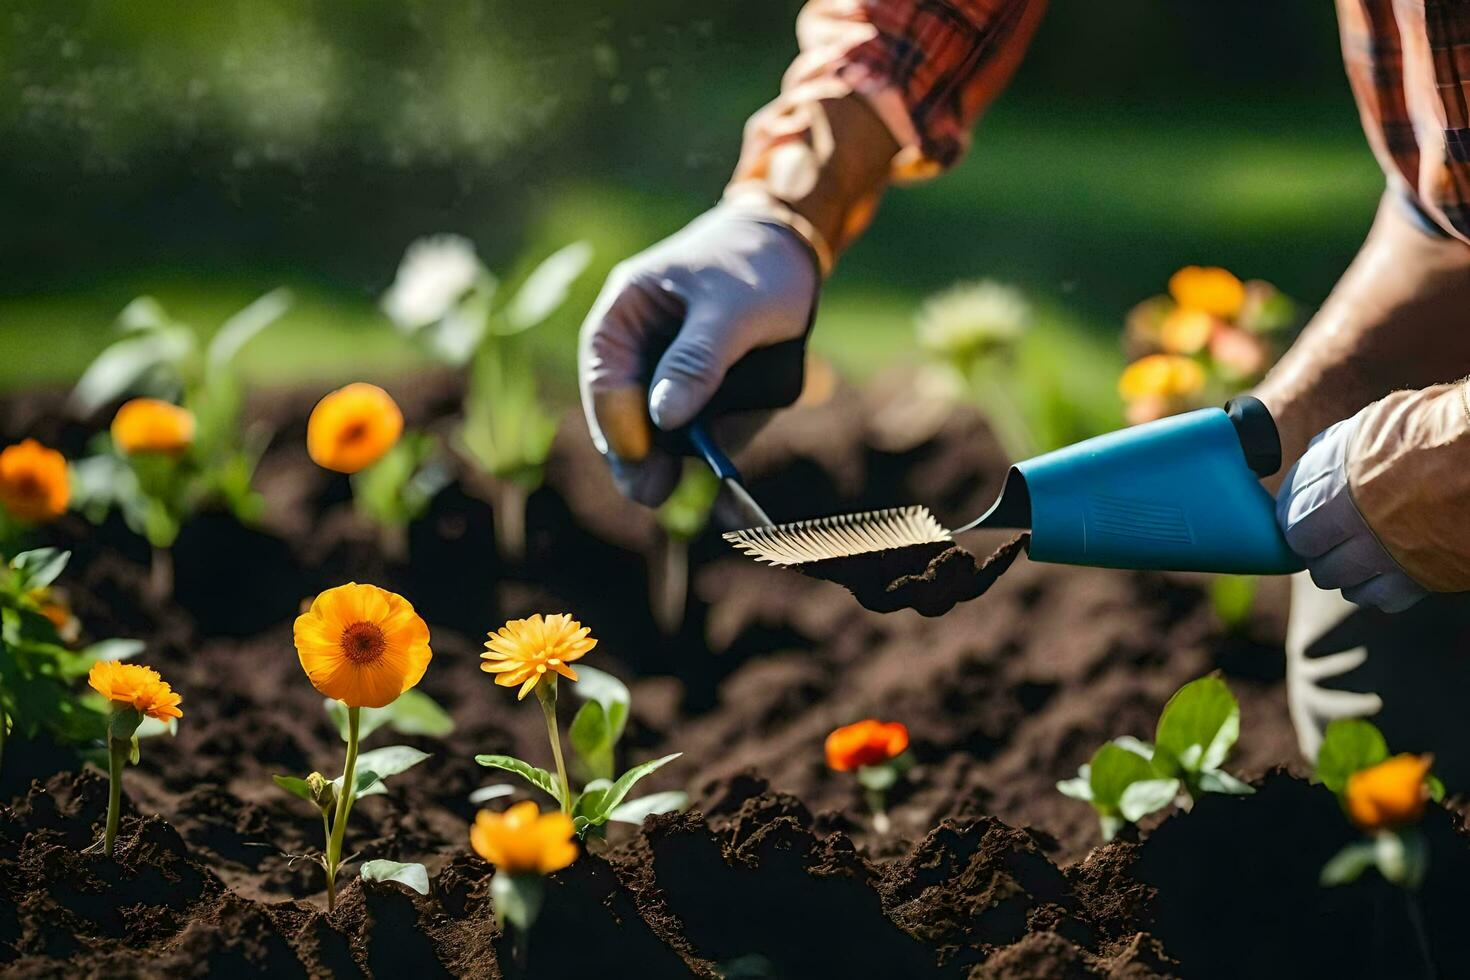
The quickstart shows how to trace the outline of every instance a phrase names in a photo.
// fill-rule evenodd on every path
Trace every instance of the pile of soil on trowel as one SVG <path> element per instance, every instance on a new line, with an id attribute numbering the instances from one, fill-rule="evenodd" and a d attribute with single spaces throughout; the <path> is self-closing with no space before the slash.
<path id="1" fill-rule="evenodd" d="M 945 614 L 957 604 L 976 598 L 986 592 L 1029 544 L 1029 533 L 1015 535 L 983 560 L 953 542 L 933 542 L 860 555 L 829 559 L 795 567 L 804 574 L 839 584 L 848 589 L 865 608 L 884 614 L 910 608 L 929 618 Z"/>

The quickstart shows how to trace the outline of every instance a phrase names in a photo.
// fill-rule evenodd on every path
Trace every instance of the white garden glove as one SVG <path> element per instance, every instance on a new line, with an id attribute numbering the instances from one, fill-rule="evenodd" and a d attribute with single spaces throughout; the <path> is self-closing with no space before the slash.
<path id="1" fill-rule="evenodd" d="M 606 456 L 620 491 L 640 503 L 655 507 L 670 494 L 680 475 L 679 459 L 657 447 L 649 422 L 666 432 L 682 428 L 702 412 L 720 390 L 728 371 L 750 352 L 786 342 L 802 343 L 810 326 L 820 282 L 816 257 L 804 239 L 773 214 L 727 202 L 702 215 L 676 234 L 616 266 L 582 326 L 579 347 L 580 389 L 586 420 L 596 447 Z M 721 400 L 739 403 L 741 408 L 778 407 L 740 392 L 721 393 Z M 738 383 L 750 385 L 749 373 Z"/>
<path id="2" fill-rule="evenodd" d="M 1349 419 L 1338 422 L 1314 437 L 1302 458 L 1289 470 L 1277 495 L 1276 516 L 1290 548 L 1305 560 L 1313 582 L 1322 590 L 1340 589 L 1348 601 L 1396 613 L 1408 608 L 1425 596 L 1426 590 L 1408 574 L 1382 544 L 1355 504 L 1349 471 L 1351 451 L 1362 420 L 1375 406 L 1371 406 Z"/>

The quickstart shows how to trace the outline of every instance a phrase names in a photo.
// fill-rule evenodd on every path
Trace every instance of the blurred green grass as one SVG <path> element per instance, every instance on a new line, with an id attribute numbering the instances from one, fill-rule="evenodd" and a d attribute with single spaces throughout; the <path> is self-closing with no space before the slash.
<path id="1" fill-rule="evenodd" d="M 916 357 L 911 319 L 922 296 L 958 280 L 988 277 L 1017 283 L 1041 311 L 1028 363 L 1051 363 L 1059 383 L 1090 394 L 1111 413 L 1113 380 L 1122 363 L 1115 339 L 1128 306 L 1161 289 L 1170 271 L 1186 263 L 1224 264 L 1246 277 L 1267 278 L 1309 306 L 1320 300 L 1366 230 L 1383 181 L 1349 111 L 1283 104 L 1252 114 L 1225 106 L 1184 116 L 1164 111 L 1041 108 L 1020 103 L 998 109 L 980 128 L 971 158 L 954 173 L 929 184 L 891 191 L 872 230 L 845 260 L 823 297 L 814 344 L 845 372 L 858 378 L 895 361 Z M 121 257 L 113 274 L 36 293 L 0 297 L 0 390 L 71 381 L 107 342 L 115 315 L 137 294 L 155 295 L 175 316 L 209 330 L 263 291 L 286 284 L 297 296 L 292 312 L 246 351 L 244 369 L 254 382 L 272 384 L 390 375 L 422 363 L 377 310 L 375 290 L 344 287 L 305 269 L 219 267 L 129 268 Z M 595 262 L 564 308 L 536 334 L 537 354 L 559 399 L 572 399 L 576 327 L 613 263 L 677 228 L 708 203 L 689 191 L 665 192 L 620 182 L 568 179 L 542 201 L 523 230 L 516 267 L 502 271 L 510 285 L 559 245 L 583 237 L 594 244 Z M 383 268 L 379 288 L 386 287 L 395 270 Z"/>

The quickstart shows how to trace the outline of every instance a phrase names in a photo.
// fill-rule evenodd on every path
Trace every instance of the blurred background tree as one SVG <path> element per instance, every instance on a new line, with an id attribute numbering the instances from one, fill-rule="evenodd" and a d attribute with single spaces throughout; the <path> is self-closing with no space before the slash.
<path id="1" fill-rule="evenodd" d="M 107 327 L 131 297 L 147 291 L 189 320 L 214 323 L 269 287 L 290 285 L 298 302 L 243 366 L 257 378 L 344 377 L 403 363 L 406 347 L 374 307 L 408 241 L 425 233 L 458 232 L 472 239 L 489 266 L 523 277 L 539 258 L 572 239 L 592 242 L 595 263 L 568 303 L 534 338 L 548 376 L 570 399 L 574 332 L 604 273 L 616 260 L 670 232 L 715 200 L 734 162 L 744 118 L 771 97 L 793 52 L 797 0 L 556 0 L 383 0 L 346 4 L 315 0 L 159 0 L 129 4 L 100 0 L 8 0 L 0 23 L 0 387 L 72 378 L 108 339 Z M 842 368 L 859 374 L 916 349 L 910 322 L 921 298 L 958 280 L 988 276 L 1019 285 L 1038 311 L 1032 341 L 1101 365 L 1098 397 L 1108 399 L 1121 360 L 1116 341 L 1125 311 L 1185 263 L 1225 265 L 1245 277 L 1266 277 L 1310 308 L 1323 297 L 1366 231 L 1382 180 L 1362 137 L 1341 67 L 1330 3 L 1119 0 L 1113 3 L 1054 3 L 1013 86 L 981 123 L 970 158 L 945 179 L 890 193 L 872 230 L 844 261 L 822 305 L 816 343 Z"/>

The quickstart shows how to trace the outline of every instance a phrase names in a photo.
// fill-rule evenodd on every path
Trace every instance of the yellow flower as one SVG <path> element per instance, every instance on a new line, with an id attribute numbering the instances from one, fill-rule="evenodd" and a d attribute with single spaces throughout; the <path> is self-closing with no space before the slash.
<path id="1" fill-rule="evenodd" d="M 91 668 L 88 679 L 89 685 L 111 703 L 133 708 L 146 716 L 162 721 L 183 717 L 180 707 L 181 696 L 173 692 L 169 684 L 163 681 L 157 671 L 145 666 L 120 663 L 113 661 L 97 661 Z"/>
<path id="2" fill-rule="evenodd" d="M 350 707 L 384 707 L 420 681 L 432 657 L 427 626 L 404 597 L 371 585 L 351 583 L 324 591 L 294 623 L 294 642 L 303 668 L 314 687 L 326 697 L 339 700 Z"/>
<path id="3" fill-rule="evenodd" d="M 1205 385 L 1205 374 L 1199 364 L 1187 357 L 1170 354 L 1156 354 L 1143 357 L 1127 366 L 1120 378 L 1118 385 L 1119 394 L 1126 402 L 1149 397 L 1161 397 L 1171 399 L 1187 398 L 1199 393 Z"/>
<path id="4" fill-rule="evenodd" d="M 1433 760 L 1431 755 L 1400 754 L 1375 765 L 1352 774 L 1347 781 L 1345 800 L 1350 818 L 1359 829 L 1369 832 L 1400 827 L 1418 821 L 1422 815 L 1429 797 L 1429 789 L 1426 780 Z"/>
<path id="5" fill-rule="evenodd" d="M 111 424 L 111 434 L 115 447 L 124 454 L 158 454 L 176 456 L 184 452 L 193 442 L 196 426 L 193 414 L 186 409 L 161 400 L 149 398 L 137 398 L 127 402 L 119 408 Z"/>
<path id="6" fill-rule="evenodd" d="M 496 674 L 495 684 L 507 687 L 522 685 L 517 698 L 523 700 L 549 670 L 575 682 L 578 676 L 568 665 L 594 648 L 597 641 L 589 635 L 590 630 L 566 614 L 555 614 L 544 617 L 536 614 L 527 619 L 509 621 L 499 631 L 490 634 L 482 658 L 488 662 L 481 665 L 481 670 Z"/>
<path id="7" fill-rule="evenodd" d="M 377 462 L 396 444 L 402 433 L 404 422 L 400 408 L 388 393 L 375 385 L 362 382 L 350 384 L 323 397 L 314 408 L 308 420 L 307 445 L 311 459 L 324 468 L 343 473 L 355 473 Z"/>
<path id="8" fill-rule="evenodd" d="M 1212 314 L 1180 306 L 1171 311 L 1165 318 L 1161 327 L 1160 344 L 1165 352 L 1177 354 L 1196 354 L 1209 343 L 1219 321 Z"/>
<path id="9" fill-rule="evenodd" d="M 547 874 L 569 866 L 577 858 L 578 848 L 573 841 L 574 825 L 571 816 L 561 812 L 541 813 L 533 801 L 521 801 L 501 814 L 482 809 L 478 814 L 469 834 L 474 851 L 507 875 Z"/>
<path id="10" fill-rule="evenodd" d="M 1245 287 L 1237 277 L 1224 268 L 1189 266 L 1176 271 L 1169 281 L 1169 292 L 1181 307 L 1206 313 L 1229 320 L 1240 312 L 1246 297 Z"/>
<path id="11" fill-rule="evenodd" d="M 46 447 L 32 438 L 7 447 L 0 454 L 0 504 L 14 519 L 35 523 L 50 522 L 65 513 L 70 497 L 70 488 L 66 461 L 60 452 Z"/>

